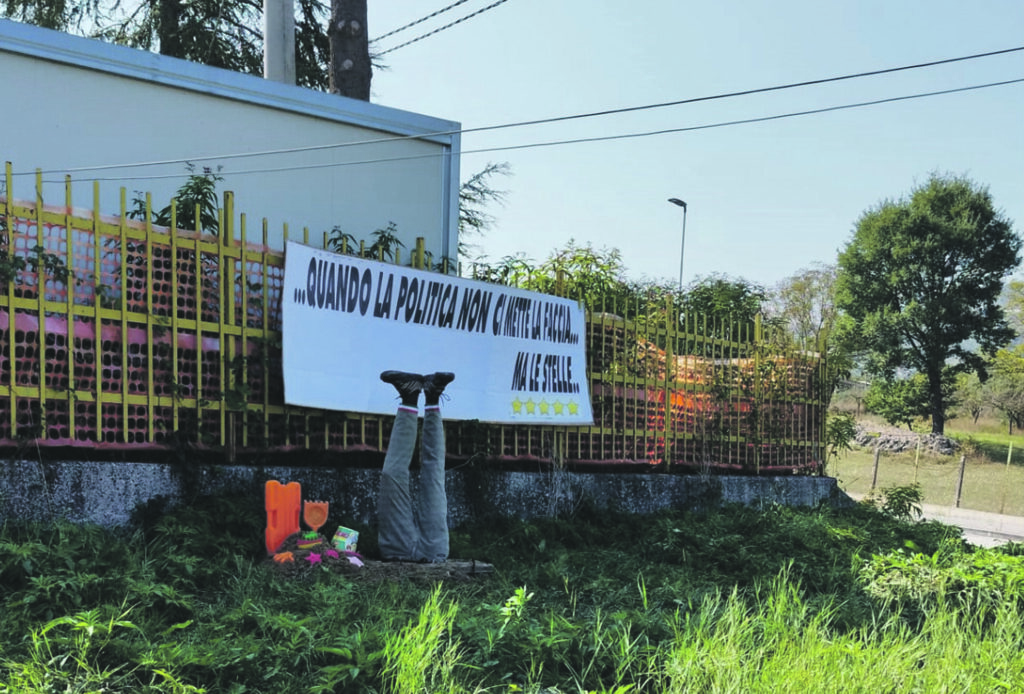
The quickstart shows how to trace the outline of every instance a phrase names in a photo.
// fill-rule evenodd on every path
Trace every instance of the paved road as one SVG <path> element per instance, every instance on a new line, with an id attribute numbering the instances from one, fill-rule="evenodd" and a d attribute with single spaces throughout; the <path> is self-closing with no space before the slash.
<path id="1" fill-rule="evenodd" d="M 927 519 L 932 519 L 962 528 L 965 539 L 975 545 L 991 547 L 1012 541 L 1019 542 L 1024 541 L 1024 517 L 1004 515 L 961 508 L 923 504 L 922 508 L 923 516 Z"/>
<path id="2" fill-rule="evenodd" d="M 977 546 L 991 547 L 1011 542 L 1024 542 L 1024 517 L 1013 516 L 948 506 L 921 504 L 923 518 L 961 527 L 965 540 Z M 847 494 L 852 498 L 859 501 L 864 496 L 859 494 Z"/>

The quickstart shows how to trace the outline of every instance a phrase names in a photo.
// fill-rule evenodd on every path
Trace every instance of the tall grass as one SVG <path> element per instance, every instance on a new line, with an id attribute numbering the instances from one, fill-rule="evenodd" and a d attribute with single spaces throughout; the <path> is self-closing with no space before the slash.
<path id="1" fill-rule="evenodd" d="M 995 624 L 984 628 L 981 616 L 960 612 L 946 606 L 930 611 L 921 626 L 912 629 L 898 614 L 890 613 L 850 631 L 837 628 L 830 609 L 812 609 L 786 582 L 777 582 L 760 603 L 752 607 L 734 593 L 725 598 L 719 595 L 704 601 L 697 617 L 682 624 L 667 652 L 657 690 L 665 692 L 883 692 L 982 691 L 1015 691 L 1024 685 L 1024 660 L 1020 654 L 1021 616 L 1016 607 L 999 608 Z"/>
<path id="2" fill-rule="evenodd" d="M 453 624 L 457 611 L 457 605 L 442 599 L 440 585 L 429 593 L 416 619 L 389 633 L 385 638 L 383 653 L 383 676 L 389 687 L 389 691 L 399 694 L 414 694 L 430 691 L 462 692 L 464 687 L 453 688 L 459 678 L 455 674 L 456 667 L 460 664 L 459 643 L 452 635 Z"/>
<path id="3" fill-rule="evenodd" d="M 0 534 L 0 692 L 524 692 L 536 694 L 663 692 L 827 692 L 1016 691 L 1024 689 L 1022 547 L 979 551 L 959 541 L 957 531 L 932 523 L 904 523 L 864 506 L 849 510 L 768 508 L 760 511 L 739 507 L 701 513 L 676 511 L 641 517 L 580 508 L 576 517 L 523 522 L 501 519 L 452 532 L 453 552 L 495 563 L 495 575 L 463 582 L 413 580 L 359 581 L 325 570 L 302 580 L 285 580 L 267 568 L 261 553 L 263 512 L 253 500 L 207 499 L 194 506 L 155 516 L 130 535 L 75 527 L 3 526 Z"/>

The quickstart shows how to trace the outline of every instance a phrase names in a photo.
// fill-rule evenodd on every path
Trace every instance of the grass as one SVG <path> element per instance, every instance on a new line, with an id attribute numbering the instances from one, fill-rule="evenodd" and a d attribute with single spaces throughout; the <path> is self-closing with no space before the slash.
<path id="1" fill-rule="evenodd" d="M 963 481 L 960 491 L 960 507 L 1010 515 L 1024 516 L 1024 436 L 1010 436 L 998 422 L 982 419 L 977 426 L 969 420 L 954 419 L 947 428 L 947 434 L 962 444 L 961 454 L 966 456 Z M 947 506 L 955 506 L 957 486 L 960 473 L 960 455 L 944 456 L 915 451 L 893 454 L 882 451 L 879 462 L 876 487 L 882 488 L 920 483 L 925 503 Z M 827 474 L 835 476 L 844 490 L 861 495 L 870 493 L 874 472 L 874 451 L 857 449 L 842 454 L 829 463 Z M 865 423 L 869 427 L 879 422 L 868 418 Z"/>
<path id="2" fill-rule="evenodd" d="M 261 547 L 264 513 L 255 500 L 212 498 L 163 514 L 153 514 L 131 535 L 71 526 L 5 525 L 0 537 L 0 692 L 525 692 L 536 694 L 663 692 L 828 692 L 1015 691 L 1024 689 L 1024 562 L 1014 544 L 1001 551 L 972 548 L 959 540 L 957 531 L 935 523 L 904 523 L 863 505 L 849 510 L 732 507 L 700 514 L 678 510 L 640 517 L 582 508 L 573 517 L 523 522 L 501 518 L 452 532 L 453 553 L 495 563 L 495 575 L 465 583 L 412 581 L 366 583 L 326 571 L 307 580 L 289 581 L 265 569 Z M 372 528 L 360 528 L 372 544 Z"/>

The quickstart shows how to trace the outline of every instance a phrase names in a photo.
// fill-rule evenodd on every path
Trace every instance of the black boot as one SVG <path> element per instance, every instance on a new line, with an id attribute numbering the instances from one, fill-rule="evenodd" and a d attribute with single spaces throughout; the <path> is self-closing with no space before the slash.
<path id="1" fill-rule="evenodd" d="M 403 405 L 416 408 L 418 404 L 419 393 L 424 389 L 426 379 L 420 374 L 391 370 L 380 373 L 380 379 L 384 382 L 393 385 L 397 390 Z"/>
<path id="2" fill-rule="evenodd" d="M 423 377 L 423 389 L 426 406 L 437 405 L 440 397 L 447 385 L 455 379 L 455 374 L 450 372 L 437 372 Z"/>

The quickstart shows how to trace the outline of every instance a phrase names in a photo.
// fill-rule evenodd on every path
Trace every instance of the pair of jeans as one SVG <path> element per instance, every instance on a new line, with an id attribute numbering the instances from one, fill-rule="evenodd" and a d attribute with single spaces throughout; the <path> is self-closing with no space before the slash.
<path id="1" fill-rule="evenodd" d="M 421 466 L 416 506 L 414 510 L 410 484 L 410 466 L 417 436 L 418 411 L 414 408 L 400 406 L 392 430 L 382 472 L 378 501 L 379 545 L 382 558 L 394 560 L 441 562 L 448 558 L 449 540 L 447 521 L 447 501 L 445 487 L 445 448 L 443 424 L 439 408 L 432 406 L 425 407 L 421 448 Z"/>

